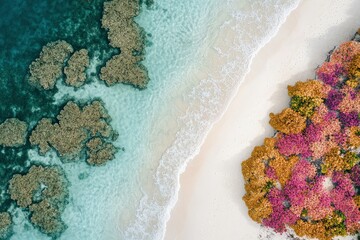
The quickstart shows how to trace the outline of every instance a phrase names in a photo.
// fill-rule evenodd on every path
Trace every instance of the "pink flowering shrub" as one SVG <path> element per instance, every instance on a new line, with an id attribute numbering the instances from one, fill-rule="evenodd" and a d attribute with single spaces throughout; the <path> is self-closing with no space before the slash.
<path id="1" fill-rule="evenodd" d="M 348 75 L 348 71 L 354 57 L 360 54 L 360 42 L 350 41 L 339 46 L 332 54 L 329 61 L 320 66 L 316 72 L 318 80 L 325 86 L 311 89 L 316 83 L 309 83 L 307 90 L 300 89 L 301 83 L 291 88 L 291 97 L 297 97 L 295 106 L 292 110 L 306 117 L 306 128 L 297 133 L 283 133 L 281 125 L 273 139 L 274 144 L 262 147 L 262 152 L 258 155 L 259 147 L 248 161 L 255 161 L 259 155 L 264 166 L 258 169 L 264 169 L 266 188 L 266 195 L 262 192 L 267 208 L 261 208 L 258 201 L 256 207 L 262 210 L 266 209 L 266 213 L 260 222 L 280 233 L 285 232 L 287 227 L 293 228 L 298 235 L 327 240 L 340 235 L 352 235 L 360 232 L 360 150 L 360 108 L 359 79 L 355 79 Z M 259 180 L 254 181 L 254 189 L 259 189 Z M 288 176 L 285 180 L 280 176 L 282 172 Z M 288 163 L 294 164 L 290 168 L 283 165 Z M 285 119 L 284 124 L 292 120 Z M 251 187 L 251 181 L 246 184 Z M 309 107 L 315 106 L 312 111 Z M 307 115 L 303 114 L 307 109 Z M 259 197 L 258 193 L 253 195 Z"/>
<path id="2" fill-rule="evenodd" d="M 360 165 L 356 165 L 352 168 L 351 175 L 351 179 L 356 187 L 360 187 Z"/>
<path id="3" fill-rule="evenodd" d="M 283 191 L 281 191 L 276 188 L 272 188 L 268 195 L 269 200 L 272 205 L 273 211 L 269 217 L 265 219 L 264 218 L 263 224 L 270 227 L 274 228 L 277 231 L 282 232 L 286 230 L 285 226 L 288 225 L 294 224 L 298 218 L 293 212 L 284 205 L 286 202 L 286 196 L 285 196 Z"/>
<path id="4" fill-rule="evenodd" d="M 308 148 L 308 143 L 309 142 L 305 141 L 305 137 L 301 134 L 292 134 L 288 135 L 284 135 L 278 140 L 277 145 L 278 148 L 280 153 L 286 156 L 289 156 L 294 154 L 296 155 L 301 154 L 306 157 L 310 156 L 309 147 Z"/>
<path id="5" fill-rule="evenodd" d="M 360 53 L 360 43 L 356 41 L 349 41 L 342 44 L 338 47 L 335 50 L 332 54 L 329 62 L 333 65 L 339 65 L 345 72 L 346 74 L 349 69 L 349 66 L 354 57 Z"/>
<path id="6" fill-rule="evenodd" d="M 344 68 L 338 63 L 325 62 L 318 70 L 317 73 L 319 78 L 325 83 L 331 86 L 335 86 L 341 79 L 342 76 L 344 72 Z"/>

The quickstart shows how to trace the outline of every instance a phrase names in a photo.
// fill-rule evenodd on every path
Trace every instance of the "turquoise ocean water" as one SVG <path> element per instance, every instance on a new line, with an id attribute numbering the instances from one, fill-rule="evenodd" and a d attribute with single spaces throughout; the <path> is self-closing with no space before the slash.
<path id="1" fill-rule="evenodd" d="M 120 84 L 109 88 L 99 81 L 96 74 L 100 66 L 118 50 L 108 47 L 105 31 L 100 26 L 103 0 L 44 1 L 36 0 L 5 0 L 0 3 L 0 82 L 0 123 L 9 117 L 17 117 L 28 122 L 33 126 L 41 117 L 54 117 L 68 99 L 75 99 L 85 101 L 94 98 L 102 98 L 112 118 L 112 126 L 120 134 L 115 146 L 125 149 L 118 152 L 116 159 L 101 167 L 91 167 L 82 162 L 62 164 L 54 152 L 41 157 L 28 145 L 16 150 L 0 149 L 0 162 L 1 183 L 4 187 L 12 173 L 27 169 L 31 163 L 39 162 L 62 165 L 71 184 L 69 202 L 63 214 L 63 218 L 68 227 L 59 239 L 87 240 L 98 239 L 108 240 L 127 239 L 161 239 L 165 230 L 170 210 L 175 204 L 179 187 L 179 175 L 197 152 L 206 135 L 215 121 L 220 118 L 248 70 L 252 57 L 276 32 L 291 10 L 297 6 L 299 0 L 268 0 L 262 1 L 240 0 L 155 0 L 155 4 L 149 8 L 144 7 L 136 20 L 148 33 L 145 64 L 151 79 L 146 90 L 140 91 L 130 86 Z M 59 82 L 56 89 L 49 92 L 40 91 L 28 85 L 25 79 L 29 63 L 39 55 L 42 45 L 58 39 L 64 39 L 73 45 L 75 49 L 86 48 L 90 49 L 91 65 L 87 72 L 89 79 L 85 86 L 75 91 Z M 13 239 L 50 239 L 32 227 L 24 212 L 5 201 L 1 207 L 5 210 L 10 207 L 15 223 Z"/>

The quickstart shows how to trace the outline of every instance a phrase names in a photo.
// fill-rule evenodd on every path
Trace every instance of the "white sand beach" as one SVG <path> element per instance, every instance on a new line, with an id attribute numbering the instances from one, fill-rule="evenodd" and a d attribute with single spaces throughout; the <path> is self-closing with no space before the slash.
<path id="1" fill-rule="evenodd" d="M 240 166 L 241 162 L 249 157 L 254 146 L 262 144 L 264 138 L 272 136 L 274 132 L 268 123 L 270 112 L 278 112 L 289 104 L 286 85 L 293 85 L 295 82 L 313 78 L 315 68 L 325 60 L 328 52 L 335 46 L 344 41 L 350 40 L 360 25 L 360 0 L 303 0 L 298 7 L 289 16 L 276 35 L 256 56 L 251 65 L 251 70 L 240 87 L 238 92 L 221 120 L 215 124 L 205 141 L 198 156 L 189 163 L 185 172 L 181 176 L 181 186 L 178 201 L 171 213 L 167 226 L 165 240 L 183 240 L 242 239 L 246 240 L 259 239 L 260 231 L 260 226 L 252 221 L 247 214 L 247 209 L 242 199 L 244 193 L 244 184 Z M 268 239 L 276 239 L 275 236 Z"/>

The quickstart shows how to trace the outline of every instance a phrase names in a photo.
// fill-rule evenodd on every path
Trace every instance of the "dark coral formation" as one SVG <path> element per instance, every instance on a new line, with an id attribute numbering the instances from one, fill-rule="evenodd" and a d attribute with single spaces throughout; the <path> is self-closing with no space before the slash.
<path id="1" fill-rule="evenodd" d="M 65 61 L 73 51 L 72 46 L 68 43 L 59 39 L 58 41 L 48 43 L 48 44 L 43 47 L 41 52 L 39 58 L 33 61 L 29 67 L 30 71 L 30 75 L 29 80 L 34 85 L 47 90 L 54 88 L 56 82 L 62 75 L 62 71 L 63 65 Z"/>
<path id="2" fill-rule="evenodd" d="M 10 118 L 1 123 L 0 126 L 0 145 L 7 147 L 15 147 L 23 145 L 26 143 L 26 139 L 27 133 L 28 124 L 27 123 L 15 118 Z"/>
<path id="3" fill-rule="evenodd" d="M 31 213 L 31 217 L 30 220 L 33 225 L 39 227 L 40 231 L 50 235 L 58 235 L 66 229 L 66 226 L 61 219 L 61 216 L 62 210 L 59 209 L 59 207 L 47 200 L 44 200 L 38 203 L 35 203 L 29 206 L 29 209 Z"/>
<path id="4" fill-rule="evenodd" d="M 360 95 L 359 91 L 360 71 L 360 42 L 352 41 L 342 44 L 333 52 L 328 61 L 318 68 L 316 74 L 318 79 L 304 82 L 298 82 L 293 86 L 288 86 L 288 93 L 291 98 L 290 107 L 277 114 L 270 114 L 270 124 L 276 131 L 274 138 L 266 138 L 263 145 L 254 148 L 250 158 L 242 163 L 242 171 L 245 181 L 246 194 L 243 198 L 249 210 L 249 215 L 253 220 L 273 229 L 279 233 L 286 231 L 286 227 L 292 228 L 297 235 L 326 240 L 330 240 L 337 236 L 353 235 L 360 232 L 360 156 L 359 152 L 360 142 Z"/>
<path id="5" fill-rule="evenodd" d="M 108 30 L 108 38 L 110 42 L 110 45 L 116 48 L 120 48 L 121 52 L 119 55 L 116 55 L 106 63 L 106 66 L 102 68 L 100 78 L 105 81 L 109 86 L 119 82 L 131 84 L 139 88 L 145 88 L 148 82 L 148 75 L 146 69 L 140 62 L 143 58 L 145 39 L 143 31 L 138 24 L 133 19 L 138 15 L 140 10 L 140 5 L 138 0 L 112 0 L 104 3 L 104 8 L 102 22 L 102 27 Z"/>
<path id="6" fill-rule="evenodd" d="M 85 69 L 89 66 L 89 57 L 88 52 L 85 48 L 80 50 L 73 53 L 73 54 L 68 61 L 67 65 L 64 69 L 64 73 L 66 77 L 65 82 L 67 84 L 74 87 L 79 87 L 81 86 L 85 83 L 86 77 Z"/>
<path id="7" fill-rule="evenodd" d="M 70 101 L 65 106 L 57 117 L 58 122 L 53 123 L 53 119 L 45 118 L 41 120 L 31 134 L 30 139 L 30 144 L 39 146 L 40 154 L 44 154 L 50 150 L 52 146 L 62 159 L 72 159 L 79 158 L 86 146 L 86 142 L 94 138 L 99 138 L 108 139 L 112 137 L 114 133 L 108 122 L 110 121 L 110 117 L 100 101 L 94 101 L 82 108 L 75 103 Z M 110 160 L 114 158 L 115 149 L 111 143 L 103 143 L 93 146 L 94 144 L 89 143 L 88 146 L 90 154 L 89 159 L 86 160 L 92 164 L 103 164 L 106 160 Z M 104 156 L 106 151 L 108 155 Z"/>
<path id="8" fill-rule="evenodd" d="M 65 230 L 66 226 L 61 219 L 61 214 L 64 209 L 68 196 L 67 187 L 68 183 L 64 175 L 60 169 L 56 167 L 52 167 L 32 166 L 27 174 L 23 175 L 18 174 L 14 175 L 10 182 L 9 192 L 12 200 L 15 200 L 20 207 L 28 209 L 31 213 L 29 220 L 43 232 L 50 235 L 56 236 Z"/>

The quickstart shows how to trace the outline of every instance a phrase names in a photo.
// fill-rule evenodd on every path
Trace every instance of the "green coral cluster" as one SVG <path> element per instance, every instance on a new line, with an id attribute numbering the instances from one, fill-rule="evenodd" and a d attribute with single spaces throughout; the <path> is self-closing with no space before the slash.
<path id="1" fill-rule="evenodd" d="M 294 111 L 298 112 L 301 116 L 309 118 L 314 114 L 316 107 L 320 106 L 323 102 L 323 100 L 326 96 L 323 91 L 328 88 L 318 80 L 310 80 L 306 82 L 298 82 L 293 86 L 288 86 L 288 93 L 291 98 L 290 106 Z"/>
<path id="2" fill-rule="evenodd" d="M 323 220 L 326 231 L 329 235 L 334 236 L 342 236 L 346 235 L 347 231 L 346 230 L 346 226 L 345 222 L 346 218 L 344 214 L 340 211 L 334 211 L 334 214 L 324 220 Z"/>

